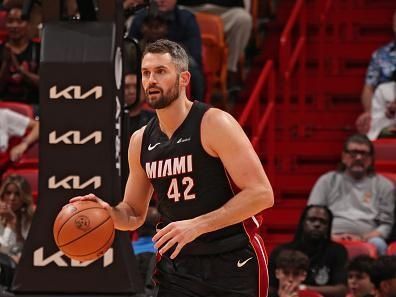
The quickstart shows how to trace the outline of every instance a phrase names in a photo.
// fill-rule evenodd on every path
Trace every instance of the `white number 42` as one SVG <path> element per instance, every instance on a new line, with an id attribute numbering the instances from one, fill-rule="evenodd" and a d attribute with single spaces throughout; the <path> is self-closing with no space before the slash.
<path id="1" fill-rule="evenodd" d="M 192 178 L 187 176 L 182 178 L 182 182 L 183 186 L 185 186 L 183 194 L 183 199 L 186 200 L 190 200 L 195 198 L 195 194 L 194 193 L 190 193 L 193 186 L 194 186 L 194 182 Z M 179 190 L 179 189 L 176 177 L 175 179 L 174 177 L 171 181 L 167 194 L 169 199 L 174 199 L 176 203 L 177 202 L 180 201 L 181 194 Z"/>

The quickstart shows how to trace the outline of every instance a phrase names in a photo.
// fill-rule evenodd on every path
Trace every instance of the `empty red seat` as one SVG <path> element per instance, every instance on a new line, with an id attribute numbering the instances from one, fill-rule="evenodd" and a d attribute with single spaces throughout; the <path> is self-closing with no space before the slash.
<path id="1" fill-rule="evenodd" d="M 337 242 L 343 245 L 346 249 L 348 253 L 348 259 L 352 259 L 359 255 L 367 255 L 372 257 L 375 258 L 378 256 L 376 247 L 372 244 L 367 242 L 359 241 L 349 241 L 345 240 L 345 241 L 342 240 Z"/>

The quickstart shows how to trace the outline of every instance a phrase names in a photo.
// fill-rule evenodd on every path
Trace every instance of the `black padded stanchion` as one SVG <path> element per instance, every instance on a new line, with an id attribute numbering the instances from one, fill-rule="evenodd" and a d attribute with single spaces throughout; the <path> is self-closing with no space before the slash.
<path id="1" fill-rule="evenodd" d="M 70 198 L 83 194 L 94 193 L 113 205 L 121 201 L 121 161 L 120 156 L 121 122 L 123 99 L 122 52 L 122 18 L 117 14 L 122 13 L 122 0 L 113 1 L 113 16 L 110 20 L 111 4 L 106 5 L 107 11 L 99 14 L 103 1 L 99 1 L 97 21 L 73 22 L 60 22 L 55 13 L 59 7 L 59 1 L 48 0 L 43 3 L 52 7 L 44 7 L 44 13 L 48 12 L 42 38 L 40 74 L 40 166 L 38 207 L 17 270 L 12 289 L 18 294 L 47 295 L 69 295 L 73 294 L 130 296 L 143 289 L 131 246 L 129 236 L 126 232 L 118 232 L 112 248 L 101 258 L 92 262 L 80 262 L 70 260 L 56 247 L 52 232 L 53 223 L 57 214 Z"/>

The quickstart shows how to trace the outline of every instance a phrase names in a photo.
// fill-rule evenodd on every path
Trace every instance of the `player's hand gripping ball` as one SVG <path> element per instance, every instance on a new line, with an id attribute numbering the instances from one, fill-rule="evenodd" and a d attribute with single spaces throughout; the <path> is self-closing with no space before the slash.
<path id="1" fill-rule="evenodd" d="M 78 201 L 65 205 L 59 213 L 54 222 L 53 231 L 55 241 L 60 250 L 67 256 L 75 260 L 82 261 L 95 260 L 102 256 L 111 246 L 114 239 L 115 231 L 113 221 L 108 212 L 97 202 L 85 200 L 86 201 Z"/>

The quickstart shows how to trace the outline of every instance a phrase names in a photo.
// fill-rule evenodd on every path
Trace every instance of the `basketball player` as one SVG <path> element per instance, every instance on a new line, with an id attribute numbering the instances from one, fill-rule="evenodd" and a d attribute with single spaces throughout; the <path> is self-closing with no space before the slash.
<path id="1" fill-rule="evenodd" d="M 265 253 L 262 239 L 257 233 L 260 218 L 257 214 L 273 205 L 273 192 L 259 159 L 245 134 L 234 118 L 222 111 L 198 102 L 190 102 L 186 96 L 186 88 L 189 83 L 188 57 L 182 46 L 167 40 L 159 40 L 147 46 L 143 54 L 142 67 L 142 83 L 148 104 L 156 110 L 156 116 L 144 127 L 134 133 L 130 141 L 129 156 L 130 174 L 126 187 L 124 200 L 114 208 L 93 194 L 77 197 L 71 200 L 96 200 L 109 212 L 118 230 L 134 230 L 143 224 L 151 196 L 154 188 L 159 198 L 159 210 L 161 217 L 157 232 L 153 239 L 160 255 L 155 277 L 159 286 L 158 297 L 212 296 L 237 297 L 266 297 L 268 283 Z M 233 193 L 229 179 L 241 190 L 238 194 Z"/>

